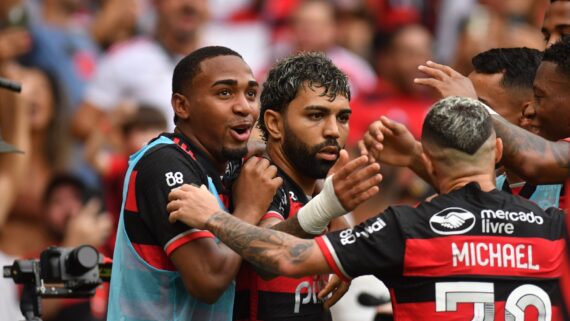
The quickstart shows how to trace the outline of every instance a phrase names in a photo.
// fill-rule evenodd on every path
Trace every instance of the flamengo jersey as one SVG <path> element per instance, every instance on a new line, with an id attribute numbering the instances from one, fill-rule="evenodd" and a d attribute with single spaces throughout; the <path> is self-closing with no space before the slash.
<path id="1" fill-rule="evenodd" d="M 276 277 L 270 280 L 265 280 L 260 277 L 245 260 L 238 275 L 236 289 L 236 299 L 234 309 L 234 320 L 265 321 L 323 321 L 324 308 L 321 300 L 317 299 L 317 294 L 326 283 L 327 278 L 322 276 L 315 276 L 299 278 Z M 277 174 L 283 178 L 283 183 L 277 192 L 266 214 L 261 220 L 269 218 L 276 218 L 284 220 L 295 215 L 299 209 L 310 201 L 299 186 L 280 169 Z"/>
<path id="2" fill-rule="evenodd" d="M 331 233 L 316 239 L 330 267 L 341 277 L 351 278 L 367 274 L 374 274 L 390 288 L 395 320 L 500 320 L 518 321 L 529 320 L 561 320 L 561 301 L 558 280 L 565 250 L 563 211 L 553 208 L 544 211 L 528 200 L 499 191 L 483 192 L 475 182 L 464 187 L 437 197 L 430 202 L 423 202 L 416 208 L 404 206 L 390 207 L 383 213 L 352 229 Z"/>
<path id="3" fill-rule="evenodd" d="M 173 321 L 231 321 L 235 288 L 232 282 L 215 304 L 206 304 L 192 297 L 185 288 L 180 274 L 169 259 L 169 255 L 179 247 L 200 238 L 214 238 L 211 233 L 192 228 L 179 222 L 170 225 L 166 208 L 169 191 L 185 183 L 204 184 L 208 186 L 211 193 L 217 196 L 223 207 L 218 190 L 223 191 L 223 187 L 219 176 L 199 149 L 193 148 L 183 136 L 163 134 L 141 150 L 131 156 L 124 186 L 122 207 L 117 234 L 110 288 L 110 294 L 107 321 L 135 321 L 150 320 Z"/>

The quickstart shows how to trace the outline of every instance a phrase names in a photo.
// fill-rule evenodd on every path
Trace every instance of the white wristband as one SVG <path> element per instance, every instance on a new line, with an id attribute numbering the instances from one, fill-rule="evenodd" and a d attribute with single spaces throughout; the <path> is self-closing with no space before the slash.
<path id="1" fill-rule="evenodd" d="M 301 227 L 304 231 L 310 234 L 318 235 L 322 233 L 332 219 L 339 217 L 347 213 L 338 199 L 335 193 L 332 179 L 333 175 L 326 178 L 323 189 L 320 193 L 298 211 L 297 214 L 298 220 Z"/>
<path id="2" fill-rule="evenodd" d="M 500 115 L 490 107 L 484 103 L 481 104 L 484 106 L 491 116 L 496 115 Z"/>

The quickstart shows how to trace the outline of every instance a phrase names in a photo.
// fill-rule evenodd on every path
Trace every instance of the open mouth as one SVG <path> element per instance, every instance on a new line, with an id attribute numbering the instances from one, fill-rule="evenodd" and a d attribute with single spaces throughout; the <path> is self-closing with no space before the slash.
<path id="1" fill-rule="evenodd" d="M 232 127 L 230 131 L 233 138 L 241 142 L 246 141 L 248 140 L 251 133 L 251 126 L 247 124 L 243 124 L 245 125 L 241 125 Z"/>

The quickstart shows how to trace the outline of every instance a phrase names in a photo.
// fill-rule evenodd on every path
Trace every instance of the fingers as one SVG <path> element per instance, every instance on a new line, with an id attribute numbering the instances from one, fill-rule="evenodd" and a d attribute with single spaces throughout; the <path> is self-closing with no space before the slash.
<path id="1" fill-rule="evenodd" d="M 328 173 L 327 176 L 334 174 L 340 170 L 341 168 L 347 164 L 349 159 L 347 150 L 341 149 L 339 153 L 339 156 L 337 160 L 334 165 L 330 168 Z"/>
<path id="2" fill-rule="evenodd" d="M 404 125 L 389 118 L 384 116 L 381 116 L 380 121 L 385 127 L 388 131 L 389 129 L 393 135 L 396 135 L 401 134 L 407 131 L 408 130 Z"/>
<path id="3" fill-rule="evenodd" d="M 332 278 L 325 288 L 319 292 L 318 296 L 321 300 L 331 293 L 332 293 L 331 297 L 324 303 L 324 308 L 328 309 L 338 302 L 348 290 L 351 284 L 341 281 L 337 278 Z"/>
<path id="4" fill-rule="evenodd" d="M 437 90 L 442 83 L 440 80 L 432 78 L 415 78 L 414 81 L 415 84 L 423 85 L 426 86 L 431 87 Z"/>
<path id="5" fill-rule="evenodd" d="M 359 168 L 367 164 L 368 162 L 368 157 L 366 156 L 361 156 L 349 162 L 344 166 L 338 170 L 333 179 L 335 183 L 345 178 L 353 172 Z M 369 164 L 372 165 L 374 164 Z"/>
<path id="6" fill-rule="evenodd" d="M 426 65 L 432 68 L 440 70 L 449 76 L 452 77 L 457 74 L 459 74 L 457 71 L 450 67 L 446 65 L 436 63 L 432 61 L 428 61 L 427 60 Z"/>
<path id="7" fill-rule="evenodd" d="M 427 75 L 434 78 L 439 80 L 443 80 L 450 77 L 450 76 L 440 69 L 438 68 L 434 68 L 427 66 L 423 65 L 419 65 L 421 66 L 418 66 L 418 69 Z"/>
<path id="8" fill-rule="evenodd" d="M 180 212 L 176 211 L 172 211 L 169 216 L 168 219 L 170 223 L 174 223 L 179 220 L 178 219 L 180 215 Z"/>
<path id="9" fill-rule="evenodd" d="M 339 285 L 342 281 L 337 277 L 333 276 L 327 284 L 319 291 L 318 296 L 319 299 L 323 299 L 333 292 Z"/>

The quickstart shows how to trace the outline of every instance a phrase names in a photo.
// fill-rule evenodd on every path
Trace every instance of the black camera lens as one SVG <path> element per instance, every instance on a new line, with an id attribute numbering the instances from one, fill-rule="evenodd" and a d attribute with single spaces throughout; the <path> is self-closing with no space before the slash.
<path id="1" fill-rule="evenodd" d="M 72 275 L 77 276 L 81 275 L 95 267 L 98 263 L 99 257 L 97 250 L 91 246 L 87 245 L 83 245 L 69 252 L 66 262 L 67 272 Z"/>

